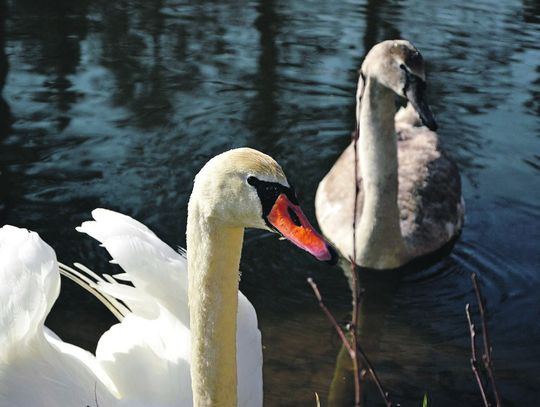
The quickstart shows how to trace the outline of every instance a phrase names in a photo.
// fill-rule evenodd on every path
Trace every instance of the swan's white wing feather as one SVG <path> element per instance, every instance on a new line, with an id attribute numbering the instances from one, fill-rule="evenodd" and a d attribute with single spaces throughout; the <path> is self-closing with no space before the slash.
<path id="1" fill-rule="evenodd" d="M 0 298 L 3 306 L 0 310 L 0 405 L 14 407 L 47 407 L 54 406 L 79 407 L 99 405 L 160 406 L 192 406 L 191 386 L 189 373 L 190 341 L 187 301 L 187 274 L 184 258 L 162 242 L 146 227 L 126 216 L 103 210 L 94 212 L 95 222 L 86 222 L 80 229 L 101 241 L 116 261 L 127 272 L 118 279 L 133 282 L 134 287 L 117 282 L 99 282 L 98 290 L 125 301 L 134 311 L 103 335 L 98 345 L 97 360 L 88 352 L 66 343 L 42 325 L 59 292 L 58 264 L 53 250 L 41 240 L 36 233 L 8 226 L 0 229 Z M 239 292 L 237 348 L 238 352 L 239 406 L 262 406 L 262 358 L 261 341 L 255 311 L 247 299 Z"/>
<path id="2" fill-rule="evenodd" d="M 59 294 L 60 282 L 56 257 L 52 248 L 42 241 L 37 233 L 7 225 L 0 229 L 0 297 L 2 304 L 0 311 L 0 361 L 5 360 L 19 348 L 19 344 L 31 340 L 42 327 L 45 318 Z"/>
<path id="3" fill-rule="evenodd" d="M 141 223 L 127 216 L 106 209 L 95 209 L 92 213 L 95 220 L 83 223 L 77 230 L 87 234 L 99 241 L 108 251 L 112 257 L 114 262 L 120 265 L 140 292 L 148 295 L 175 314 L 186 324 L 188 319 L 187 306 L 187 280 L 186 259 L 181 255 L 159 239 L 153 232 Z M 138 308 L 135 312 L 144 312 Z"/>
<path id="4" fill-rule="evenodd" d="M 145 226 L 129 217 L 105 209 L 96 209 L 92 213 L 95 220 L 83 224 L 78 230 L 98 239 L 125 272 L 117 276 L 118 284 L 100 282 L 97 287 L 104 292 L 125 302 L 135 311 L 103 335 L 98 345 L 97 356 L 123 395 L 130 398 L 148 400 L 154 397 L 164 402 L 176 400 L 179 406 L 191 406 L 191 386 L 189 370 L 190 351 L 189 314 L 187 299 L 187 273 L 185 257 L 170 248 Z M 262 356 L 261 337 L 254 308 L 243 295 L 239 292 L 237 341 L 238 391 L 239 405 L 251 407 L 262 406 Z M 123 285 L 120 281 L 132 281 L 135 287 Z M 152 312 L 141 310 L 140 307 L 152 307 Z M 133 375 L 133 371 L 145 373 Z"/>
<path id="5" fill-rule="evenodd" d="M 127 305 L 131 313 L 150 319 L 156 318 L 159 312 L 159 305 L 154 298 L 136 287 L 118 283 L 99 282 L 94 286 L 99 292 L 120 300 Z"/>
<path id="6" fill-rule="evenodd" d="M 57 406 L 78 407 L 95 404 L 95 398 L 99 397 L 103 405 L 115 406 L 114 387 L 91 354 L 75 346 L 64 343 L 54 334 L 43 326 L 43 322 L 58 295 L 60 285 L 60 281 L 55 253 L 36 233 L 10 226 L 4 226 L 0 231 L 0 300 L 2 306 L 0 310 L 0 406 L 19 407 L 44 407 Z"/>
<path id="7" fill-rule="evenodd" d="M 55 254 L 51 247 L 41 240 L 37 233 L 7 225 L 0 229 L 0 294 L 2 305 L 0 312 L 0 361 L 9 359 L 18 349 L 20 344 L 31 341 L 36 335 L 37 330 L 42 329 L 44 321 L 60 291 L 60 278 Z"/>
<path id="8" fill-rule="evenodd" d="M 112 387 L 108 388 L 102 381 L 105 376 L 99 376 L 99 372 L 103 371 L 96 363 L 91 354 L 83 355 L 84 350 L 46 336 L 40 346 L 32 347 L 25 347 L 25 354 L 11 359 L 9 364 L 0 363 L 0 406 L 13 407 L 47 407 L 56 406 L 77 407 L 96 406 L 95 399 L 97 398 L 100 406 L 116 406 L 116 399 L 111 391 Z"/>
<path id="9" fill-rule="evenodd" d="M 134 314 L 129 314 L 122 322 L 114 326 L 102 336 L 98 344 L 96 355 L 101 364 L 113 380 L 125 402 L 129 405 L 131 401 L 145 402 L 150 405 L 159 401 L 160 405 L 172 405 L 182 407 L 192 406 L 192 402 L 189 359 L 190 330 L 162 306 L 156 319 L 147 319 Z"/>

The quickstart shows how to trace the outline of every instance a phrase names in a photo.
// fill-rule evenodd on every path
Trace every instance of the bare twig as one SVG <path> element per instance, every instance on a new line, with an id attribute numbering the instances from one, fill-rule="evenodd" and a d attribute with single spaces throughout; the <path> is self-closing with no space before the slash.
<path id="1" fill-rule="evenodd" d="M 310 285 L 313 290 L 316 297 L 318 301 L 319 305 L 335 329 L 348 352 L 352 359 L 355 352 L 353 347 L 352 347 L 343 330 L 338 323 L 333 315 L 328 309 L 323 302 L 322 297 L 315 282 L 314 282 L 312 278 L 308 278 L 307 281 Z"/>
<path id="2" fill-rule="evenodd" d="M 353 131 L 352 136 L 354 155 L 354 172 L 355 170 L 354 176 L 355 188 L 353 215 L 353 220 L 352 227 L 353 225 L 352 233 L 353 247 L 352 245 L 353 253 L 353 261 L 351 262 L 353 271 L 356 271 L 356 227 L 357 217 L 358 197 L 359 189 L 358 166 L 358 159 L 357 152 L 358 148 L 359 130 L 359 126 L 357 125 L 354 132 Z M 353 298 L 353 304 L 354 302 L 354 296 Z"/>
<path id="3" fill-rule="evenodd" d="M 477 279 L 476 274 L 472 272 L 471 278 L 475 291 L 478 304 L 480 317 L 481 318 L 484 353 L 482 357 L 492 388 L 495 398 L 497 407 L 503 407 L 497 386 L 493 370 L 492 351 L 485 315 L 484 305 L 479 285 Z"/>
<path id="4" fill-rule="evenodd" d="M 352 136 L 353 140 L 354 154 L 354 175 L 355 189 L 353 215 L 353 230 L 352 234 L 353 240 L 353 254 L 351 259 L 348 260 L 351 262 L 351 267 L 353 298 L 352 338 L 352 344 L 355 350 L 356 360 L 353 359 L 353 367 L 356 367 L 355 378 L 358 377 L 358 404 L 359 402 L 359 381 L 360 377 L 359 370 L 359 363 L 358 356 L 361 355 L 363 360 L 383 399 L 387 407 L 391 407 L 392 403 L 388 396 L 388 393 L 384 391 L 382 384 L 373 366 L 367 356 L 358 343 L 357 331 L 359 314 L 359 310 L 360 288 L 358 282 L 358 276 L 356 268 L 356 230 L 358 203 L 358 197 L 360 184 L 360 180 L 358 176 L 358 152 L 359 126 L 358 123 Z"/>
<path id="5" fill-rule="evenodd" d="M 379 378 L 373 366 L 365 353 L 361 347 L 358 344 L 357 347 L 358 354 L 360 354 L 367 367 L 370 374 L 378 389 L 380 394 L 384 401 L 387 407 L 391 407 L 393 405 L 391 400 L 389 398 L 389 394 L 385 391 Z"/>
<path id="6" fill-rule="evenodd" d="M 351 342 L 347 337 L 345 333 L 332 314 L 324 303 L 321 295 L 316 284 L 311 277 L 307 279 L 318 301 L 319 305 L 331 323 L 338 334 L 349 355 L 354 363 L 355 358 L 360 355 L 367 367 L 369 372 L 377 387 L 387 407 L 391 407 L 393 405 L 391 401 L 388 397 L 388 393 L 384 391 L 380 380 L 373 366 L 364 351 L 358 343 L 356 343 L 357 352 L 355 352 L 352 342 L 352 339 L 358 334 L 354 331 L 351 331 Z M 360 379 L 360 369 L 358 365 L 356 369 L 359 381 Z"/>
<path id="7" fill-rule="evenodd" d="M 325 305 L 317 286 L 311 277 L 307 279 L 318 301 L 319 305 L 336 330 L 352 361 L 353 369 L 355 392 L 354 402 L 355 407 L 359 407 L 361 400 L 360 387 L 360 382 L 364 375 L 361 372 L 359 358 L 361 356 L 387 407 L 392 407 L 392 403 L 387 392 L 385 392 L 372 364 L 358 342 L 358 327 L 360 303 L 360 289 L 356 265 L 356 230 L 358 203 L 359 186 L 357 145 L 359 137 L 359 127 L 358 125 L 352 134 L 352 138 L 354 150 L 354 180 L 355 184 L 354 193 L 354 201 L 352 230 L 353 249 L 352 256 L 349 260 L 351 264 L 352 288 L 352 320 L 350 325 L 351 339 L 349 340 L 343 330 L 337 322 L 335 318 Z"/>
<path id="8" fill-rule="evenodd" d="M 357 213 L 359 186 L 358 173 L 358 166 L 357 147 L 359 136 L 359 126 L 357 125 L 352 135 L 354 151 L 354 180 L 355 184 L 354 193 L 354 200 L 352 230 L 352 248 L 353 252 L 351 262 L 352 288 L 352 305 L 353 309 L 351 329 L 352 333 L 352 338 L 351 340 L 353 349 L 355 350 L 354 355 L 351 355 L 353 365 L 353 369 L 355 388 L 355 406 L 360 406 L 360 368 L 357 349 L 358 349 L 357 332 L 359 312 L 359 288 L 356 267 L 356 231 Z"/>
<path id="9" fill-rule="evenodd" d="M 478 364 L 476 356 L 476 339 L 475 327 L 472 321 L 470 314 L 470 305 L 467 303 L 465 308 L 468 322 L 471 341 L 471 359 L 470 357 L 471 368 L 476 379 L 485 407 L 489 407 L 490 405 L 487 399 L 486 395 L 486 391 L 482 382 L 478 369 Z"/>
<path id="10" fill-rule="evenodd" d="M 356 229 L 359 185 L 358 168 L 357 145 L 359 134 L 358 125 L 352 135 L 354 151 L 355 171 L 354 207 L 352 227 L 353 251 L 352 256 L 349 260 L 351 264 L 352 288 L 352 320 L 350 325 L 351 339 L 349 340 L 333 315 L 324 304 L 322 297 L 316 285 L 312 279 L 308 277 L 308 282 L 313 290 L 321 308 L 331 322 L 348 352 L 353 364 L 353 369 L 355 392 L 355 407 L 359 407 L 361 400 L 360 387 L 360 382 L 363 376 L 360 371 L 360 365 L 359 356 L 361 356 L 387 407 L 391 407 L 392 403 L 389 398 L 387 392 L 385 392 L 372 364 L 358 342 L 358 327 L 360 303 L 360 290 L 356 266 Z"/>
<path id="11" fill-rule="evenodd" d="M 365 353 L 360 345 L 357 340 L 357 331 L 355 330 L 352 335 L 352 339 L 356 342 L 355 344 L 357 351 L 357 355 L 361 356 L 366 366 L 369 373 L 376 385 L 385 403 L 388 407 L 392 406 L 392 402 L 388 397 L 388 393 L 384 389 L 380 380 L 372 364 Z M 358 277 L 354 261 L 350 258 L 349 260 L 351 263 L 352 280 L 353 290 L 359 290 L 354 288 L 359 286 L 358 281 Z M 353 300 L 353 313 L 356 308 L 357 315 L 356 320 L 358 320 L 359 304 L 360 292 L 358 291 L 358 299 L 356 305 Z"/>

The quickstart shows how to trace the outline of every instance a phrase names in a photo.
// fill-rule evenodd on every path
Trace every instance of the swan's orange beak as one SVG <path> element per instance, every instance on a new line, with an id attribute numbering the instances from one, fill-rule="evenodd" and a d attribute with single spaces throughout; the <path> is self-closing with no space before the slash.
<path id="1" fill-rule="evenodd" d="M 284 193 L 280 193 L 267 217 L 267 221 L 284 237 L 297 246 L 311 254 L 319 260 L 335 264 L 338 257 L 336 252 L 315 229 L 311 225 L 299 206 L 292 203 Z"/>

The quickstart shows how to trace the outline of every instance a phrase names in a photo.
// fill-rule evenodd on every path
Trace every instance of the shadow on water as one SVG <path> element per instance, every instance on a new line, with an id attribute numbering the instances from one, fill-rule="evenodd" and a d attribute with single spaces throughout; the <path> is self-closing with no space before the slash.
<path id="1" fill-rule="evenodd" d="M 86 36 L 88 31 L 86 16 L 88 10 L 87 1 L 54 0 L 46 3 L 24 0 L 13 2 L 12 9 L 13 14 L 30 16 L 29 21 L 21 20 L 22 25 L 16 28 L 23 31 L 33 39 L 33 49 L 25 58 L 26 62 L 33 65 L 33 71 L 47 76 L 42 89 L 36 96 L 36 101 L 46 103 L 51 102 L 58 113 L 51 119 L 54 123 L 56 131 L 61 132 L 69 125 L 71 118 L 69 112 L 80 96 L 72 90 L 72 82 L 69 77 L 75 73 L 80 63 L 81 54 L 80 49 L 80 43 Z"/>
<path id="2" fill-rule="evenodd" d="M 276 11 L 275 0 L 261 0 L 257 6 L 258 16 L 253 24 L 259 33 L 260 53 L 257 62 L 257 73 L 253 77 L 253 87 L 257 91 L 251 99 L 251 107 L 248 120 L 254 137 L 262 146 L 262 150 L 270 150 L 278 136 L 274 128 L 280 107 L 276 97 L 276 87 L 279 87 L 279 78 L 276 71 L 279 61 L 279 55 L 276 40 L 280 24 L 280 18 Z"/>
<path id="3" fill-rule="evenodd" d="M 7 7 L 6 0 L 0 0 L 0 138 L 5 137 L 9 132 L 11 128 L 12 120 L 10 108 L 3 96 L 2 92 L 5 86 L 5 82 L 9 67 L 8 60 L 5 50 L 5 24 L 8 12 Z M 2 160 L 0 163 L 0 224 L 4 223 L 6 218 L 7 202 L 9 198 L 3 191 L 10 190 L 9 185 L 2 174 L 6 174 L 6 163 Z"/>
<path id="4" fill-rule="evenodd" d="M 80 209 L 100 206 L 98 198 L 84 196 L 80 192 L 66 204 L 58 199 L 59 193 L 54 191 L 66 181 L 79 186 L 92 177 L 99 177 L 100 173 L 75 166 L 61 153 L 80 144 L 76 136 L 66 131 L 70 126 L 74 108 L 80 103 L 82 95 L 73 90 L 72 76 L 76 74 L 81 61 L 80 45 L 87 35 L 87 1 L 76 2 L 57 0 L 45 3 L 22 0 L 10 3 L 8 10 L 11 23 L 9 31 L 23 36 L 21 53 L 11 50 L 11 56 L 16 56 L 17 60 L 11 62 L 8 78 L 16 78 L 19 70 L 29 70 L 37 79 L 30 82 L 31 100 L 23 101 L 23 106 L 32 106 L 28 111 L 20 109 L 21 101 L 18 95 L 12 95 L 11 99 L 19 108 L 13 112 L 13 125 L 5 134 L 7 140 L 0 152 L 2 169 L 0 195 L 3 206 L 3 221 L 38 231 L 42 237 L 56 247 L 70 245 L 74 238 L 73 227 L 82 221 Z M 96 328 L 103 332 L 115 320 L 102 311 L 102 306 L 92 298 L 80 295 L 79 289 L 68 282 L 63 282 L 63 289 L 74 294 L 70 297 L 62 296 L 56 301 L 55 309 L 65 317 L 48 319 L 47 325 L 57 332 L 64 332 L 65 340 L 83 345 L 86 349 L 92 349 L 99 335 Z M 87 313 L 77 316 L 73 309 L 88 309 Z M 70 225 L 69 230 L 63 230 L 61 226 L 63 222 Z M 43 215 L 48 212 L 50 216 L 48 222 Z M 56 161 L 64 164 L 50 165 Z"/>
<path id="5" fill-rule="evenodd" d="M 359 312 L 358 335 L 358 342 L 368 357 L 377 359 L 379 349 L 378 345 L 384 329 L 385 318 L 392 305 L 394 296 L 399 288 L 403 275 L 398 271 L 380 271 L 358 270 L 360 289 L 363 293 Z M 328 407 L 340 407 L 354 405 L 354 384 L 352 363 L 346 348 L 342 345 L 337 356 L 333 375 L 328 394 Z M 352 286 L 351 265 L 342 258 L 340 265 L 348 280 L 350 286 Z M 365 404 L 366 394 L 366 381 L 362 380 L 361 394 Z M 360 369 L 366 368 L 362 362 Z M 371 391 L 377 392 L 374 387 Z"/>
<path id="6" fill-rule="evenodd" d="M 378 359 L 380 340 L 384 332 L 385 321 L 394 304 L 395 296 L 404 281 L 410 280 L 419 281 L 432 279 L 445 270 L 437 267 L 438 263 L 451 253 L 458 238 L 457 237 L 436 251 L 411 261 L 405 265 L 393 270 L 375 270 L 357 267 L 360 289 L 362 293 L 358 327 L 358 342 L 368 357 Z M 350 357 L 345 347 L 342 345 L 337 357 L 334 372 L 328 395 L 328 407 L 335 407 L 354 405 L 354 390 L 353 367 Z M 377 402 L 378 390 L 367 373 L 362 383 L 363 404 L 370 403 L 367 398 L 369 394 L 371 402 Z M 353 286 L 351 263 L 341 257 L 339 265 L 346 277 L 351 291 Z M 362 361 L 360 369 L 368 369 Z"/>
<path id="7" fill-rule="evenodd" d="M 115 85 L 112 89 L 113 102 L 128 109 L 130 114 L 118 123 L 122 126 L 129 125 L 144 129 L 150 129 L 174 120 L 174 106 L 173 99 L 178 88 L 193 89 L 197 76 L 197 67 L 190 67 L 189 71 L 180 76 L 176 74 L 169 79 L 168 61 L 176 57 L 179 61 L 186 62 L 184 53 L 190 38 L 189 33 L 180 25 L 178 35 L 172 45 L 163 42 L 166 27 L 164 14 L 160 11 L 164 5 L 162 1 L 151 1 L 143 4 L 139 7 L 118 3 L 103 3 L 99 13 L 103 16 L 104 35 L 102 40 L 103 53 L 100 59 L 102 66 L 107 67 L 114 76 Z"/>
<path id="8" fill-rule="evenodd" d="M 500 358 L 515 358 L 521 351 L 505 344 L 504 336 L 512 337 L 517 334 L 502 334 L 500 325 L 494 323 L 497 308 L 508 300 L 504 294 L 500 279 L 493 276 L 491 271 L 495 268 L 514 275 L 517 287 L 526 284 L 526 280 L 509 267 L 502 259 L 477 247 L 473 248 L 461 242 L 455 251 L 449 255 L 450 246 L 445 247 L 446 257 L 442 251 L 438 253 L 439 258 L 422 259 L 397 270 L 382 271 L 358 269 L 359 283 L 363 291 L 358 330 L 359 344 L 372 362 L 385 388 L 394 402 L 418 404 L 426 391 L 432 405 L 481 405 L 482 401 L 472 378 L 468 363 L 470 355 L 468 329 L 464 310 L 465 304 L 470 303 L 474 314 L 477 309 L 470 278 L 472 271 L 480 275 L 489 313 L 488 323 L 493 336 L 500 338 L 498 342 L 493 343 L 494 353 Z M 346 348 L 342 345 L 336 358 L 335 366 L 328 393 L 328 406 L 337 407 L 353 405 L 354 386 L 351 361 Z M 520 375 L 512 377 L 516 368 L 495 362 L 495 370 L 500 381 L 505 380 L 508 387 L 510 379 L 526 388 L 534 388 L 538 382 L 537 378 Z M 380 405 L 381 399 L 375 384 L 366 372 L 361 389 L 363 405 Z M 350 264 L 342 259 L 340 264 L 351 285 Z M 418 380 L 408 380 L 416 376 Z"/>
<path id="9" fill-rule="evenodd" d="M 379 42 L 386 40 L 401 38 L 400 30 L 394 25 L 392 21 L 400 18 L 400 11 L 403 6 L 400 2 L 389 0 L 377 1 L 379 0 L 368 0 L 365 9 L 365 14 L 366 24 L 363 42 L 366 55 L 373 46 Z"/>
<path id="10" fill-rule="evenodd" d="M 0 3 L 0 138 L 9 133 L 12 121 L 11 114 L 9 106 L 2 95 L 2 91 L 5 85 L 5 82 L 9 66 L 8 63 L 8 59 L 5 50 L 5 23 L 8 10 L 6 0 L 1 0 Z"/>

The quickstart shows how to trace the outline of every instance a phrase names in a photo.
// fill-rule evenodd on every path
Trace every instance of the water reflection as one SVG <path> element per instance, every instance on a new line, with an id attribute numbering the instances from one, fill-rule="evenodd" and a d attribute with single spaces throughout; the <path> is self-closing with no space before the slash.
<path id="1" fill-rule="evenodd" d="M 368 52 L 376 43 L 386 40 L 393 39 L 402 37 L 399 31 L 394 24 L 394 21 L 399 21 L 400 17 L 400 10 L 402 7 L 401 1 L 387 0 L 380 1 L 376 0 L 368 0 L 365 9 L 365 13 L 366 25 L 363 43 L 365 52 Z"/>
<path id="2" fill-rule="evenodd" d="M 357 332 L 359 344 L 370 360 L 379 360 L 380 341 L 384 331 L 385 321 L 392 308 L 395 295 L 400 287 L 404 272 L 394 271 L 374 271 L 358 269 L 359 282 L 361 293 L 361 303 L 359 311 L 359 319 Z M 354 405 L 354 383 L 352 362 L 346 348 L 342 345 L 336 360 L 335 368 L 329 390 L 328 401 L 328 407 L 338 407 Z M 372 385 L 370 376 L 366 375 L 361 382 L 361 389 L 362 405 L 370 405 L 378 400 L 378 390 Z M 350 287 L 352 287 L 352 279 L 350 262 L 342 261 L 340 266 L 347 277 Z M 361 359 L 360 370 L 367 370 L 367 367 Z"/>
<path id="3" fill-rule="evenodd" d="M 514 279 L 514 287 L 518 292 L 527 284 L 527 280 L 510 268 L 501 258 L 463 243 L 449 257 L 421 271 L 411 269 L 400 272 L 372 272 L 364 270 L 359 271 L 361 287 L 365 290 L 360 311 L 359 342 L 374 364 L 384 386 L 394 401 L 399 400 L 403 405 L 418 404 L 426 391 L 433 405 L 475 405 L 483 403 L 470 375 L 467 347 L 469 340 L 463 304 L 471 303 L 473 312 L 478 313 L 469 273 L 474 272 L 483 277 L 481 283 L 488 304 L 495 307 L 510 300 L 500 277 L 488 276 L 492 269 L 503 270 Z M 527 378 L 523 375 L 511 377 L 516 365 L 522 365 L 523 361 L 518 362 L 520 350 L 505 344 L 506 340 L 515 340 L 518 334 L 491 322 L 490 330 L 499 340 L 499 350 L 494 351 L 503 359 L 516 361 L 513 367 L 495 362 L 497 377 L 504 378 L 507 388 L 517 385 L 528 387 L 535 386 L 537 379 Z M 343 345 L 338 354 L 328 395 L 328 406 L 352 406 L 354 386 L 350 358 Z M 380 405 L 380 397 L 373 381 L 367 374 L 362 383 L 363 405 Z M 429 390 L 442 386 L 446 391 L 433 393 Z M 349 265 L 344 262 L 342 266 L 346 274 L 350 275 Z M 513 301 L 519 302 L 524 299 L 516 296 Z M 479 326 L 478 317 L 475 313 L 473 318 Z M 439 319 L 429 318 L 435 313 Z M 523 320 L 514 324 L 516 328 Z M 461 389 L 457 393 L 451 389 Z"/>
<path id="4" fill-rule="evenodd" d="M 258 14 L 254 24 L 259 33 L 260 53 L 257 63 L 257 71 L 253 78 L 253 88 L 257 90 L 251 100 L 251 108 L 248 114 L 247 121 L 250 125 L 254 138 L 262 144 L 262 150 L 269 150 L 279 136 L 273 128 L 280 109 L 279 103 L 276 99 L 276 87 L 279 87 L 277 68 L 279 61 L 279 56 L 276 41 L 281 20 L 275 9 L 276 5 L 274 0 L 261 0 L 257 7 Z"/>
<path id="5" fill-rule="evenodd" d="M 5 85 L 5 81 L 8 70 L 8 61 L 5 50 L 5 20 L 7 13 L 7 9 L 6 0 L 1 0 L 0 3 L 0 134 L 4 135 L 9 132 L 11 121 L 11 116 L 9 107 L 3 97 L 2 92 Z"/>
<path id="6" fill-rule="evenodd" d="M 126 4 L 108 3 L 98 11 L 104 27 L 104 35 L 99 44 L 103 51 L 100 57 L 101 65 L 108 68 L 114 77 L 112 102 L 127 108 L 132 113 L 121 121 L 142 128 L 154 127 L 160 123 L 167 123 L 174 119 L 174 100 L 176 89 L 172 84 L 181 84 L 189 89 L 191 84 L 197 79 L 195 68 L 183 77 L 167 79 L 167 62 L 175 58 L 174 51 L 183 51 L 186 47 L 175 42 L 187 42 L 191 39 L 186 31 L 181 30 L 173 41 L 169 41 L 163 36 L 166 25 L 165 17 L 161 12 L 163 5 L 161 1 L 153 1 L 141 7 L 130 7 Z M 181 53 L 177 58 L 183 60 Z"/>
<path id="7" fill-rule="evenodd" d="M 468 344 L 464 306 L 473 297 L 468 275 L 476 270 L 485 286 L 501 390 L 509 404 L 530 405 L 536 401 L 540 335 L 535 319 L 540 311 L 538 265 L 538 168 L 540 31 L 538 1 L 501 1 L 495 11 L 492 2 L 397 1 L 287 2 L 264 0 L 245 4 L 229 1 L 217 3 L 160 0 L 119 2 L 0 0 L 0 87 L 4 98 L 0 102 L 0 220 L 38 230 L 66 262 L 78 260 L 101 271 L 111 267 L 98 247 L 72 230 L 98 205 L 122 211 L 146 223 L 170 245 L 183 245 L 187 202 L 194 175 L 209 157 L 234 146 L 247 145 L 264 150 L 277 158 L 298 190 L 307 215 L 314 220 L 313 198 L 318 183 L 347 144 L 354 125 L 354 95 L 358 68 L 367 49 L 378 41 L 395 36 L 407 37 L 419 47 L 428 63 L 429 98 L 441 126 L 441 139 L 447 151 L 460 165 L 467 211 L 465 231 L 451 255 L 437 264 L 396 278 L 383 276 L 364 277 L 366 292 L 362 321 L 362 341 L 395 401 L 417 406 L 426 390 L 435 406 L 477 404 L 478 396 L 468 367 Z M 340 344 L 314 301 L 305 280 L 308 273 L 316 279 L 328 304 L 342 322 L 347 320 L 350 304 L 345 277 L 265 234 L 248 232 L 242 265 L 242 289 L 258 310 L 265 347 L 265 405 L 313 405 L 313 392 L 339 405 L 334 386 L 342 386 L 336 365 Z M 66 282 L 61 297 L 47 323 L 65 339 L 92 349 L 99 336 L 113 321 L 98 303 Z M 377 405 L 379 398 L 368 383 L 366 405 Z"/>
<path id="8" fill-rule="evenodd" d="M 0 0 L 0 139 L 9 133 L 11 126 L 11 115 L 9 106 L 5 100 L 2 92 L 4 87 L 9 65 L 5 50 L 5 20 L 7 13 L 7 6 L 5 0 Z M 5 216 L 7 198 L 4 193 L 0 192 L 0 223 L 3 223 Z M 0 191 L 4 191 L 8 190 L 9 186 L 4 177 L 0 177 Z M 0 162 L 0 174 L 6 174 L 6 164 L 2 159 Z"/>
<path id="9" fill-rule="evenodd" d="M 73 90 L 69 76 L 75 73 L 80 61 L 80 41 L 86 36 L 87 30 L 86 19 L 87 1 L 73 2 L 65 0 L 57 0 L 45 3 L 23 0 L 14 3 L 11 8 L 12 14 L 30 16 L 27 21 L 19 20 L 22 24 L 17 28 L 33 39 L 26 47 L 24 62 L 33 65 L 33 72 L 47 76 L 42 85 L 43 89 L 35 94 L 36 102 L 51 103 L 57 110 L 56 115 L 49 120 L 54 121 L 56 131 L 62 131 L 69 125 L 70 119 L 69 111 L 73 104 L 77 102 L 78 95 Z"/>

